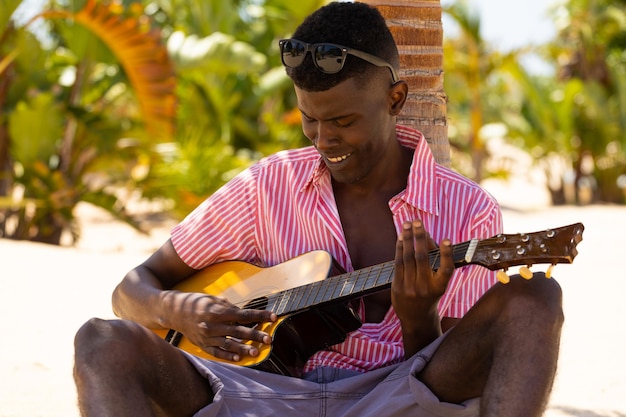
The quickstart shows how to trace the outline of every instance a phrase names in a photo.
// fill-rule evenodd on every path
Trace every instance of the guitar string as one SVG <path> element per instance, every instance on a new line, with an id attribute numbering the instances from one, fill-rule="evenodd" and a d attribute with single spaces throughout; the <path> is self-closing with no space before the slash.
<path id="1" fill-rule="evenodd" d="M 391 274 L 395 268 L 394 261 L 385 263 L 346 273 L 327 278 L 323 280 L 270 294 L 264 297 L 243 302 L 245 308 L 254 309 L 264 309 L 270 305 L 284 305 L 285 307 L 280 309 L 280 315 L 285 312 L 294 311 L 352 294 L 357 283 L 363 280 L 364 271 L 369 271 L 365 276 L 365 281 L 361 287 L 360 291 L 385 285 L 390 283 Z M 470 242 L 464 242 L 453 246 L 453 259 L 460 260 L 464 257 Z M 379 285 L 377 277 L 372 286 L 366 286 L 367 280 L 371 275 L 372 270 L 377 271 L 379 276 L 384 272 L 389 272 L 385 281 Z M 429 252 L 429 260 L 433 268 L 438 265 L 440 253 L 438 249 Z M 325 288 L 324 295 L 319 302 L 317 297 L 310 298 L 312 293 L 319 294 L 320 289 L 315 286 Z M 352 284 L 352 289 L 345 294 L 346 283 Z M 331 298 L 326 296 L 328 288 L 333 289 Z M 338 293 L 339 284 L 344 285 Z"/>
<path id="2" fill-rule="evenodd" d="M 282 311 L 293 311 L 345 296 L 345 284 L 354 281 L 351 291 L 347 291 L 347 295 L 353 294 L 356 283 L 364 280 L 358 275 L 363 275 L 366 271 L 377 270 L 379 276 L 384 272 L 393 271 L 395 267 L 391 261 L 383 264 L 331 277 L 324 280 L 271 294 L 260 300 L 252 301 L 245 305 L 246 308 L 259 309 L 264 308 L 271 304 L 276 305 L 278 299 L 285 298 L 287 299 L 286 303 L 279 303 L 286 306 Z M 335 288 L 330 298 L 324 296 L 319 302 L 315 296 L 311 302 L 311 291 L 315 286 L 325 288 Z M 453 257 L 458 258 L 459 253 L 464 256 L 466 252 L 469 241 L 453 246 Z M 439 254 L 439 250 L 434 250 L 430 252 L 433 259 L 431 263 L 433 267 L 437 265 Z M 361 290 L 389 284 L 388 278 L 383 284 L 379 284 L 376 278 L 375 285 L 368 287 L 364 281 Z M 366 281 L 371 276 L 371 272 L 364 276 Z M 341 291 L 337 292 L 339 284 L 343 284 Z M 319 294 L 319 288 L 317 288 L 316 294 Z M 305 300 L 302 296 L 308 296 Z M 329 291 L 325 290 L 324 295 Z"/>
<path id="3" fill-rule="evenodd" d="M 344 296 L 345 285 L 354 277 L 353 289 L 358 282 L 362 283 L 361 290 L 372 288 L 389 284 L 389 275 L 386 281 L 381 284 L 378 283 L 378 276 L 374 281 L 374 285 L 368 286 L 367 282 L 371 273 L 365 274 L 365 282 L 362 281 L 362 276 L 366 270 L 370 271 L 375 270 L 379 275 L 383 272 L 394 271 L 393 261 L 328 278 L 324 280 L 271 294 L 258 300 L 243 301 L 245 308 L 262 309 L 271 304 L 283 306 L 280 310 L 287 312 L 293 311 Z M 494 244 L 500 245 L 504 242 L 522 235 L 501 235 L 478 241 L 476 249 Z M 453 245 L 453 259 L 462 260 L 471 241 Z M 440 259 L 440 253 L 438 249 L 429 252 L 429 260 L 433 269 L 437 266 Z M 315 296 L 311 299 L 311 289 L 316 289 Z M 320 290 L 323 289 L 323 295 L 319 298 Z M 328 289 L 332 289 L 330 298 L 328 294 Z M 338 284 L 343 284 L 340 292 Z"/>

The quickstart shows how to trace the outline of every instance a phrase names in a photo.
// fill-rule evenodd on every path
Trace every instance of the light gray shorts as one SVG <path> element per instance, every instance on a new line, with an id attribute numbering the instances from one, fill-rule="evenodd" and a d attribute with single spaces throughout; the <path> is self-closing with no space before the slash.
<path id="1" fill-rule="evenodd" d="M 189 361 L 210 381 L 214 394 L 214 401 L 196 413 L 196 417 L 284 416 L 313 417 L 374 417 L 395 416 L 434 417 L 462 417 L 479 416 L 479 397 L 460 404 L 442 403 L 425 385 L 415 377 L 426 365 L 446 335 L 433 342 L 410 359 L 401 363 L 365 373 L 339 370 L 332 368 L 320 368 L 308 374 L 302 379 L 283 376 L 238 366 L 209 361 L 187 354 Z"/>

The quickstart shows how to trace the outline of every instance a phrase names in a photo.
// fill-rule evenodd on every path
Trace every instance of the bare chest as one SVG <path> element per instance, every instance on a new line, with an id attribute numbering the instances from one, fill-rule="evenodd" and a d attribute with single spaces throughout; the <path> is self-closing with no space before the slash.
<path id="1" fill-rule="evenodd" d="M 346 241 L 354 269 L 360 269 L 392 260 L 395 253 L 395 244 L 397 237 L 392 215 L 385 198 L 364 200 L 338 201 L 338 207 Z M 366 312 L 366 322 L 380 322 L 388 310 L 391 304 L 389 291 L 383 291 L 371 295 L 365 298 Z"/>
<path id="2" fill-rule="evenodd" d="M 354 269 L 359 269 L 391 260 L 394 256 L 395 250 L 396 233 L 391 212 L 386 204 L 355 204 L 344 210 L 340 210 L 340 216 L 348 248 Z"/>

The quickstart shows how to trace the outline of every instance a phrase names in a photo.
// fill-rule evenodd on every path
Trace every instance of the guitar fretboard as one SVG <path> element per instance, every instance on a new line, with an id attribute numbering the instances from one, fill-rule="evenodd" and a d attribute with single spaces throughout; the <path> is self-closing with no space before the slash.
<path id="1" fill-rule="evenodd" d="M 395 269 L 394 260 L 381 264 L 327 278 L 323 280 L 272 294 L 261 300 L 254 301 L 246 305 L 247 308 L 262 308 L 274 312 L 279 316 L 296 312 L 331 302 L 347 300 L 358 296 L 362 296 L 391 287 Z M 476 241 L 470 241 L 453 246 L 453 259 L 456 267 L 462 266 L 469 263 L 467 256 L 472 247 L 476 245 Z M 429 261 L 433 270 L 438 269 L 440 264 L 440 254 L 439 249 L 429 251 Z"/>

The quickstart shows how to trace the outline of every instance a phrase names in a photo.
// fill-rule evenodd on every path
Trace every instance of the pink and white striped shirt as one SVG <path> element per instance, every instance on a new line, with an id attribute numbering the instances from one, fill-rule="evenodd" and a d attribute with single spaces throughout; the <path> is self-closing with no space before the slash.
<path id="1" fill-rule="evenodd" d="M 309 251 L 321 249 L 328 251 L 347 272 L 353 270 L 334 197 L 330 175 L 314 147 L 283 151 L 263 159 L 241 173 L 206 200 L 172 230 L 171 238 L 178 255 L 192 268 L 201 269 L 214 263 L 229 260 L 241 260 L 263 267 L 276 265 Z M 490 237 L 502 231 L 502 219 L 500 209 L 495 199 L 473 182 L 436 163 L 422 134 L 410 128 L 397 126 L 397 137 L 401 144 L 415 150 L 406 189 L 391 199 L 389 205 L 398 234 L 403 222 L 419 218 L 436 242 L 448 237 L 453 243 Z M 381 323 L 364 323 L 361 328 L 349 334 L 346 341 L 314 354 L 307 363 L 305 372 L 322 365 L 365 372 L 403 360 L 404 354 L 400 323 L 391 307 Z M 437 306 L 440 317 L 461 318 L 484 292 L 496 282 L 495 273 L 479 266 L 471 265 L 456 270 L 444 295 Z M 363 320 L 365 316 L 362 302 L 359 313 Z"/>

